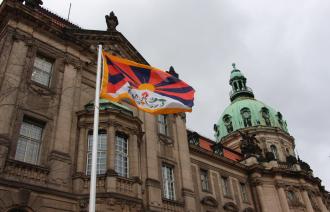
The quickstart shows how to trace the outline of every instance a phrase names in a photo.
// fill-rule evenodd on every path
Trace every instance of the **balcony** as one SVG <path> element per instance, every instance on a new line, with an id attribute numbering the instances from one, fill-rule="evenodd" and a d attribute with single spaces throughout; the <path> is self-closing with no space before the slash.
<path id="1" fill-rule="evenodd" d="M 11 180 L 23 182 L 27 183 L 40 184 L 45 184 L 49 173 L 49 169 L 44 167 L 23 162 L 10 159 L 7 159 L 5 164 L 4 173 L 4 178 Z"/>
<path id="2" fill-rule="evenodd" d="M 183 212 L 184 210 L 184 203 L 172 200 L 163 199 L 163 202 L 161 211 L 164 212 Z"/>
<path id="3" fill-rule="evenodd" d="M 254 95 L 252 89 L 248 87 L 246 87 L 241 89 L 235 90 L 237 91 L 231 90 L 229 93 L 231 101 L 232 100 L 236 97 L 242 94 L 246 95 L 247 96 L 254 97 Z"/>
<path id="4" fill-rule="evenodd" d="M 105 174 L 103 175 L 98 175 L 97 178 L 96 185 L 96 189 L 98 193 L 108 193 L 106 192 L 116 193 L 132 197 L 140 198 L 142 194 L 141 193 L 141 185 L 139 181 L 139 180 L 134 179 L 130 178 L 126 178 L 118 176 L 108 176 Z M 90 185 L 90 177 L 86 175 L 82 174 L 76 174 L 73 178 L 74 186 L 76 194 L 77 193 L 87 194 L 89 193 Z"/>

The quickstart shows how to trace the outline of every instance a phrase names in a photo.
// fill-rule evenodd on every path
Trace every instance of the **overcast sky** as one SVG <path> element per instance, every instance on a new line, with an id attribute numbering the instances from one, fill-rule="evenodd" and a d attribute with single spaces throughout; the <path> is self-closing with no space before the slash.
<path id="1" fill-rule="evenodd" d="M 83 28 L 105 30 L 106 26 L 104 16 L 113 10 L 119 19 L 119 24 L 117 28 L 136 48 L 152 66 L 167 70 L 171 64 L 180 75 L 180 78 L 192 85 L 196 89 L 195 104 L 192 114 L 188 114 L 187 127 L 209 138 L 213 138 L 213 124 L 216 123 L 222 112 L 230 103 L 229 96 L 230 87 L 228 83 L 232 62 L 237 62 L 237 67 L 246 75 L 248 86 L 252 88 L 257 99 L 280 111 L 287 121 L 290 134 L 295 137 L 296 148 L 301 158 L 310 164 L 314 171 L 314 175 L 320 177 L 328 190 L 330 190 L 330 99 L 329 95 L 330 67 L 329 55 L 330 47 L 330 1 L 322 0 L 278 0 L 274 1 L 258 0 L 202 0 L 98 0 L 88 1 L 74 0 L 44 0 L 44 6 L 66 18 L 70 1 L 72 5 L 70 20 Z"/>

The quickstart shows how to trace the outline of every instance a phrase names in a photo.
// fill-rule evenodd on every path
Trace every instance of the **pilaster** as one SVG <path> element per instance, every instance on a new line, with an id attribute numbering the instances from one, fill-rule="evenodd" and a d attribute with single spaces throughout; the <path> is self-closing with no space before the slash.
<path id="1" fill-rule="evenodd" d="M 284 183 L 279 181 L 280 182 L 277 182 L 275 186 L 277 190 L 280 201 L 281 207 L 283 212 L 290 212 L 290 208 L 289 207 L 288 202 L 284 189 L 285 185 Z"/>
<path id="2" fill-rule="evenodd" d="M 302 193 L 303 200 L 305 204 L 306 208 L 306 211 L 308 212 L 312 212 L 314 211 L 311 204 L 310 200 L 308 196 L 308 194 L 306 190 L 303 190 Z"/>
<path id="3" fill-rule="evenodd" d="M 17 98 L 19 94 L 19 89 L 22 77 L 25 64 L 26 56 L 28 48 L 25 44 L 25 42 L 21 40 L 15 40 L 12 45 L 12 49 L 9 56 L 7 54 L 8 60 L 5 65 L 5 70 L 1 72 L 3 82 L 0 88 L 1 93 L 0 98 L 0 135 L 8 136 L 9 137 L 11 133 L 11 128 L 12 124 L 15 120 L 16 111 L 17 107 Z"/>

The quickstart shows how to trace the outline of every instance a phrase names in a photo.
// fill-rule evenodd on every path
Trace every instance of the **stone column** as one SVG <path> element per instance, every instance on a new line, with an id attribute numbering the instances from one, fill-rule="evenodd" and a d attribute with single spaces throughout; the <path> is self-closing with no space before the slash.
<path id="1" fill-rule="evenodd" d="M 0 135 L 10 138 L 10 135 L 12 124 L 16 119 L 17 102 L 19 101 L 18 97 L 19 93 L 19 89 L 24 72 L 23 72 L 27 56 L 27 52 L 28 48 L 24 42 L 20 40 L 16 40 L 12 45 L 11 52 L 7 51 L 2 54 L 11 54 L 9 55 L 3 55 L 9 61 L 2 61 L 2 55 L 1 57 L 1 63 L 5 67 L 0 67 L 2 80 L 0 91 Z"/>
<path id="2" fill-rule="evenodd" d="M 144 135 L 145 140 L 141 146 L 144 152 L 142 165 L 143 165 L 146 172 L 142 174 L 144 174 L 146 188 L 145 193 L 146 191 L 146 198 L 148 202 L 146 203 L 148 210 L 153 211 L 160 211 L 162 203 L 161 182 L 160 183 L 161 177 L 159 175 L 161 167 L 160 166 L 158 157 L 157 153 L 158 153 L 159 138 L 158 136 L 156 118 L 154 115 L 143 112 L 143 117 L 145 136 Z"/>
<path id="3" fill-rule="evenodd" d="M 72 171 L 74 172 L 73 179 L 73 188 L 75 193 L 79 193 L 83 192 L 83 176 L 85 175 L 85 171 L 87 162 L 87 133 L 85 128 L 80 128 L 79 135 L 78 146 L 76 164 L 76 170 Z"/>
<path id="4" fill-rule="evenodd" d="M 278 194 L 280 201 L 281 207 L 283 212 L 290 212 L 290 210 L 286 194 L 285 193 L 283 186 L 285 186 L 281 183 L 277 183 L 276 186 Z"/>
<path id="5" fill-rule="evenodd" d="M 140 153 L 138 143 L 138 138 L 136 134 L 134 134 L 130 136 L 130 146 L 129 153 L 130 158 L 129 159 L 129 163 L 130 177 L 136 180 L 133 187 L 135 194 L 137 198 L 142 198 L 142 195 L 141 190 L 142 192 L 140 173 L 140 166 L 139 168 L 140 162 L 139 155 Z"/>
<path id="6" fill-rule="evenodd" d="M 76 172 L 79 173 L 85 173 L 85 168 L 87 167 L 83 166 L 87 163 L 87 133 L 85 128 L 80 128 L 79 137 L 77 160 L 77 165 Z"/>
<path id="7" fill-rule="evenodd" d="M 186 118 L 184 113 L 181 113 L 177 115 L 175 120 L 176 124 L 175 129 L 172 130 L 177 133 L 176 134 L 176 141 L 178 148 L 178 154 L 181 171 L 183 196 L 185 203 L 186 201 L 185 207 L 185 211 L 190 211 L 188 212 L 196 211 L 196 206 L 194 190 L 192 175 L 190 156 L 189 149 L 189 144 L 187 138 L 187 132 L 185 122 L 185 118 Z"/>
<path id="8" fill-rule="evenodd" d="M 73 65 L 66 63 L 63 76 L 63 81 L 61 93 L 59 110 L 57 116 L 58 116 L 57 120 L 56 129 L 55 140 L 53 143 L 53 150 L 68 154 L 70 151 L 70 142 L 71 126 L 73 114 L 73 110 L 74 102 L 72 101 L 74 98 L 74 90 L 76 79 L 76 71 Z"/>
<path id="9" fill-rule="evenodd" d="M 107 158 L 107 167 L 108 171 L 113 172 L 115 169 L 115 148 L 116 148 L 115 144 L 116 140 L 115 129 L 113 125 L 110 125 L 108 129 L 108 133 L 107 137 L 108 141 L 107 152 L 108 153 Z"/>
<path id="10" fill-rule="evenodd" d="M 130 172 L 130 176 L 133 177 L 140 177 L 139 170 L 139 153 L 138 142 L 137 135 L 133 134 L 134 135 L 131 135 L 129 143 L 130 143 L 129 148 L 130 146 L 130 151 L 129 149 L 130 155 L 129 162 Z"/>
<path id="11" fill-rule="evenodd" d="M 263 196 L 264 195 L 263 190 L 262 183 L 260 179 L 254 179 L 251 184 L 251 185 L 256 187 L 257 195 L 258 196 L 258 200 L 260 207 L 261 211 L 264 212 L 266 211 L 266 207 L 265 202 Z"/>
<path id="12" fill-rule="evenodd" d="M 71 159 L 70 155 L 71 151 L 71 139 L 72 127 L 76 125 L 72 125 L 73 121 L 73 114 L 74 100 L 73 102 L 75 91 L 77 70 L 75 70 L 74 65 L 66 63 L 64 68 L 62 88 L 61 89 L 60 103 L 57 115 L 56 125 L 55 132 L 55 138 L 51 147 L 50 152 L 49 161 L 50 171 L 48 180 L 50 184 L 56 188 L 61 188 L 68 191 L 70 190 L 71 174 Z"/>
<path id="13" fill-rule="evenodd" d="M 324 204 L 320 195 L 319 194 L 316 198 L 319 206 L 322 212 L 329 212 L 329 211 Z"/>
<path id="14" fill-rule="evenodd" d="M 107 140 L 108 138 L 107 155 L 107 171 L 106 188 L 107 192 L 115 192 L 116 190 L 116 183 L 115 164 L 115 150 L 116 134 L 115 136 L 116 131 L 114 125 L 110 124 L 109 128 L 108 129 Z"/>
<path id="15" fill-rule="evenodd" d="M 314 211 L 307 192 L 308 191 L 304 190 L 300 193 L 302 193 L 302 197 L 304 202 L 306 206 L 306 211 L 308 212 L 312 212 Z"/>

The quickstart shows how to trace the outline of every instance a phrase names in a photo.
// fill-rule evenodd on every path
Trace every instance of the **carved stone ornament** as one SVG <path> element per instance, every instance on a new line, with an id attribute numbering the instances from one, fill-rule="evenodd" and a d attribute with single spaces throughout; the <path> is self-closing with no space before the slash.
<path id="1" fill-rule="evenodd" d="M 250 207 L 246 208 L 242 211 L 245 212 L 254 212 L 254 209 Z"/>
<path id="2" fill-rule="evenodd" d="M 232 202 L 228 202 L 226 203 L 225 203 L 223 207 L 225 211 L 234 212 L 238 212 L 239 210 L 236 204 Z"/>
<path id="3" fill-rule="evenodd" d="M 263 184 L 262 180 L 257 178 L 255 179 L 251 179 L 250 185 L 251 184 L 253 186 L 258 186 Z"/>
<path id="4" fill-rule="evenodd" d="M 111 11 L 110 14 L 105 16 L 107 26 L 107 30 L 110 31 L 116 31 L 116 27 L 117 27 L 119 23 L 118 20 L 113 11 Z"/>
<path id="5" fill-rule="evenodd" d="M 216 143 L 210 147 L 212 148 L 214 154 L 221 155 L 223 155 L 223 147 L 221 143 Z"/>
<path id="6" fill-rule="evenodd" d="M 211 196 L 207 196 L 205 197 L 201 200 L 202 205 L 203 204 L 211 207 L 218 207 L 218 203 L 216 199 Z"/>
<path id="7" fill-rule="evenodd" d="M 83 209 L 83 208 L 87 208 L 88 204 L 89 201 L 86 199 L 82 199 L 80 200 L 79 201 L 79 207 Z"/>
<path id="8" fill-rule="evenodd" d="M 261 155 L 261 150 L 259 146 L 257 145 L 257 141 L 255 137 L 256 135 L 257 134 L 249 135 L 248 133 L 244 133 L 240 131 L 239 132 L 242 138 L 240 147 L 242 153 L 246 158 L 252 155 Z"/>
<path id="9" fill-rule="evenodd" d="M 41 0 L 25 0 L 25 5 L 33 8 L 40 7 L 43 3 L 43 1 Z M 22 0 L 21 2 L 23 2 Z"/>
<path id="10" fill-rule="evenodd" d="M 277 182 L 276 180 L 275 186 L 277 189 L 280 188 L 285 188 L 286 187 L 286 183 L 283 181 L 278 180 Z"/>

